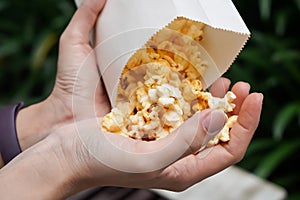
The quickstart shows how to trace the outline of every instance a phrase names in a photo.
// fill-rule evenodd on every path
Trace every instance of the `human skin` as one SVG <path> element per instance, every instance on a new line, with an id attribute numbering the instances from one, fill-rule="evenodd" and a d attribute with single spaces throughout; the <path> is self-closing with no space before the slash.
<path id="1" fill-rule="evenodd" d="M 262 102 L 262 95 L 256 93 L 252 93 L 245 98 L 238 112 L 239 116 L 238 121 L 231 130 L 231 140 L 227 143 L 219 144 L 198 154 L 193 154 L 200 146 L 203 139 L 203 129 L 200 127 L 197 131 L 197 135 L 191 145 L 184 154 L 173 162 L 160 169 L 151 172 L 143 173 L 129 173 L 110 168 L 94 157 L 83 144 L 78 136 L 76 129 L 77 124 L 71 124 L 61 128 L 52 133 L 42 141 L 26 150 L 7 165 L 0 172 L 0 192 L 5 199 L 36 199 L 64 199 L 69 196 L 85 189 L 96 186 L 116 186 L 142 188 L 157 188 L 175 191 L 182 191 L 208 177 L 240 161 L 243 157 L 250 141 L 258 125 Z M 157 148 L 163 144 L 164 140 L 146 144 L 141 141 L 135 141 L 121 136 L 115 135 L 118 140 L 122 140 L 132 144 L 129 145 L 140 153 L 146 149 Z M 192 138 L 185 137 L 190 129 L 191 124 L 204 122 L 205 116 L 200 115 L 195 117 L 191 123 L 186 124 L 188 128 L 179 128 L 179 131 L 173 135 L 177 134 L 182 136 L 184 141 Z M 232 89 L 239 90 L 241 84 L 238 84 Z M 141 168 L 145 167 L 147 163 L 138 166 Z M 110 149 L 102 149 L 109 154 Z M 88 126 L 86 127 L 87 135 L 89 132 Z M 153 159 L 151 162 L 161 161 Z M 39 188 L 33 192 L 32 188 Z M 82 120 L 84 127 L 86 122 Z M 162 159 L 167 158 L 162 155 Z M 237 90 L 237 94 L 241 94 Z M 112 154 L 111 157 L 116 156 Z"/>

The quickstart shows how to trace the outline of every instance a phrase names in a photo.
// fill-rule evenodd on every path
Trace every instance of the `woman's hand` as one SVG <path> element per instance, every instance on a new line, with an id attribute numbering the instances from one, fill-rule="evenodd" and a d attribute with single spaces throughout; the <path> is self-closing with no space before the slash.
<path id="1" fill-rule="evenodd" d="M 206 178 L 240 161 L 244 155 L 255 131 L 259 123 L 263 98 L 262 94 L 254 93 L 249 94 L 250 87 L 248 83 L 240 82 L 234 85 L 232 90 L 237 96 L 235 103 L 237 105 L 233 114 L 239 115 L 238 120 L 230 131 L 231 140 L 206 149 L 198 154 L 194 154 L 201 146 L 207 133 L 203 130 L 206 130 L 204 121 L 210 118 L 210 123 L 214 123 L 213 129 L 221 129 L 224 122 L 216 123 L 215 118 L 221 118 L 216 113 L 207 110 L 199 114 L 194 116 L 183 124 L 179 129 L 166 138 L 152 143 L 148 143 L 132 140 L 113 134 L 103 133 L 90 123 L 76 124 L 76 131 L 70 127 L 65 130 L 58 130 L 57 135 L 63 141 L 70 137 L 75 138 L 71 141 L 78 141 L 73 149 L 82 150 L 76 152 L 68 151 L 72 156 L 67 157 L 76 159 L 68 163 L 73 163 L 74 174 L 80 175 L 73 177 L 79 185 L 91 186 L 104 185 L 144 188 L 161 188 L 176 191 L 181 191 Z M 230 85 L 228 79 L 219 79 L 226 85 Z M 213 86 L 212 93 L 216 93 L 221 92 L 215 90 Z M 111 143 L 109 145 L 103 144 L 103 137 L 105 142 Z M 60 132 L 69 132 L 69 136 Z M 85 138 L 84 135 L 91 135 Z M 81 170 L 76 172 L 76 168 Z M 109 155 L 108 159 L 105 155 Z M 85 172 L 83 176 L 81 172 Z"/>
<path id="2" fill-rule="evenodd" d="M 42 102 L 28 107 L 21 110 L 17 117 L 17 130 L 19 142 L 22 150 L 26 149 L 48 136 L 50 132 L 57 128 L 72 122 L 76 115 L 77 120 L 91 117 L 87 110 L 91 110 L 91 106 L 95 106 L 98 112 L 97 115 L 101 116 L 108 112 L 110 108 L 105 91 L 103 88 L 97 68 L 95 53 L 90 43 L 90 34 L 97 18 L 105 3 L 105 0 L 86 0 L 77 10 L 68 26 L 62 35 L 60 39 L 58 63 L 57 75 L 54 88 L 50 96 Z M 74 98 L 81 109 L 74 112 L 73 108 Z"/>
<path id="3" fill-rule="evenodd" d="M 84 189 L 96 186 L 117 186 L 141 188 L 157 188 L 175 191 L 181 191 L 222 170 L 240 161 L 243 157 L 259 122 L 262 106 L 263 95 L 256 93 L 249 94 L 250 87 L 248 83 L 239 82 L 234 85 L 232 89 L 237 96 L 235 113 L 240 116 L 230 132 L 231 140 L 208 148 L 198 154 L 194 154 L 201 146 L 207 133 L 205 131 L 209 127 L 215 130 L 221 129 L 225 122 L 220 120 L 217 124 L 215 118 L 222 119 L 219 112 L 207 110 L 197 114 L 188 120 L 168 137 L 154 142 L 146 142 L 134 140 L 114 134 L 102 132 L 99 127 L 99 118 L 94 118 L 77 122 L 57 129 L 45 139 L 21 154 L 10 163 L 4 167 L 0 174 L 0 190 L 5 195 L 6 187 L 10 187 L 8 183 L 19 183 L 14 185 L 15 189 L 24 190 L 25 193 L 15 193 L 16 197 L 21 194 L 23 198 L 27 190 L 28 197 L 36 196 L 45 199 L 63 199 Z M 41 189 L 36 193 L 28 193 L 32 185 L 39 185 Z M 226 89 L 230 82 L 226 79 L 221 79 L 215 84 L 222 83 Z M 216 87 L 212 87 L 212 93 L 222 95 L 223 92 Z M 26 184 L 22 184 L 23 179 L 27 180 Z"/>

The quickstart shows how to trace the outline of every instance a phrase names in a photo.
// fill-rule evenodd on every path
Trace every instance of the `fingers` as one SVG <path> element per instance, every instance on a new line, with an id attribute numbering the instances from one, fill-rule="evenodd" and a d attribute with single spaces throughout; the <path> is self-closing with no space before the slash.
<path id="1" fill-rule="evenodd" d="M 225 78 L 219 78 L 218 80 L 214 82 L 210 89 L 210 91 L 214 97 L 218 97 L 220 98 L 224 97 L 224 96 L 228 90 L 231 82 L 229 79 Z"/>
<path id="2" fill-rule="evenodd" d="M 103 161 L 104 157 L 106 165 L 118 170 L 133 173 L 140 173 L 153 172 L 162 169 L 180 159 L 199 150 L 207 134 L 213 135 L 220 131 L 224 125 L 226 120 L 223 113 L 209 110 L 206 110 L 195 115 L 189 119 L 176 130 L 166 137 L 153 142 L 147 142 L 134 140 L 114 134 L 104 133 L 98 133 L 96 137 L 104 136 L 102 140 L 96 140 L 100 142 L 107 141 L 103 144 L 96 145 L 93 149 L 100 148 L 94 155 Z M 111 153 L 109 158 L 105 155 L 101 156 L 101 152 L 107 152 L 103 150 L 106 149 Z M 125 160 L 121 158 L 126 158 Z"/>
<path id="3" fill-rule="evenodd" d="M 246 97 L 241 107 L 237 123 L 234 125 L 230 132 L 231 136 L 231 140 L 228 144 L 224 145 L 224 146 L 229 153 L 235 157 L 239 157 L 238 161 L 241 159 L 244 154 L 257 127 L 259 123 L 262 107 L 263 95 L 258 93 L 253 93 Z"/>
<path id="4" fill-rule="evenodd" d="M 236 106 L 232 114 L 236 115 L 237 114 L 239 113 L 241 106 L 246 97 L 249 95 L 250 87 L 250 86 L 248 83 L 244 82 L 238 82 L 232 87 L 231 91 L 237 96 L 236 100 L 233 102 Z M 230 86 L 230 80 L 226 78 L 219 78 L 211 87 L 210 91 L 214 97 L 218 97 L 220 98 L 224 97 Z"/>
<path id="5" fill-rule="evenodd" d="M 250 89 L 250 85 L 248 83 L 244 82 L 238 82 L 232 87 L 232 91 L 236 96 L 237 97 L 233 102 L 236 106 L 232 114 L 237 115 L 235 114 L 239 114 L 241 107 L 245 99 L 249 94 Z"/>
<path id="6" fill-rule="evenodd" d="M 200 149 L 204 145 L 208 142 L 209 138 L 213 137 L 221 130 L 224 125 L 226 121 L 226 117 L 223 112 L 216 111 L 212 110 L 206 110 L 196 114 L 181 125 L 178 129 L 173 132 L 167 137 L 163 139 L 157 141 L 151 144 L 151 143 L 142 144 L 142 143 L 137 144 L 136 148 L 139 149 L 138 152 L 142 152 L 146 150 L 147 152 L 151 152 L 156 151 L 155 156 L 151 158 L 152 161 L 158 163 L 165 163 L 164 167 L 186 156 L 194 153 Z"/>
<path id="7" fill-rule="evenodd" d="M 62 38 L 66 38 L 70 42 L 77 44 L 88 44 L 89 42 L 90 37 L 90 33 L 93 28 L 97 18 L 100 12 L 103 8 L 105 3 L 105 0 L 84 0 L 84 1 L 79 7 L 75 13 L 68 26 L 62 36 Z"/>
<path id="8" fill-rule="evenodd" d="M 161 146 L 165 143 L 170 143 L 172 140 L 170 152 L 174 152 L 174 146 L 180 147 L 184 148 L 181 154 L 180 158 L 184 157 L 190 154 L 197 152 L 201 147 L 205 146 L 207 142 L 217 134 L 223 127 L 227 119 L 225 114 L 218 110 L 205 110 L 196 114 L 185 122 L 176 130 L 169 135 L 169 137 L 158 141 L 157 145 Z"/>
<path id="9" fill-rule="evenodd" d="M 231 130 L 231 139 L 228 143 L 220 144 L 205 150 L 198 155 L 190 155 L 182 159 L 165 169 L 160 176 L 161 184 L 157 187 L 177 191 L 181 191 L 198 182 L 240 161 L 243 157 L 257 127 L 259 122 L 261 113 L 263 96 L 260 94 L 254 93 L 246 97 L 241 107 L 238 121 Z"/>

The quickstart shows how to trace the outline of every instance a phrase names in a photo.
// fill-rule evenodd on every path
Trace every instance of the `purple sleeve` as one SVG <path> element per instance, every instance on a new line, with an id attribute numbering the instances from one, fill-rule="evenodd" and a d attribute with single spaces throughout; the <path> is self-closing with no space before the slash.
<path id="1" fill-rule="evenodd" d="M 5 164 L 6 164 L 11 161 L 14 157 L 21 153 L 21 149 L 19 143 L 16 131 L 16 116 L 18 112 L 23 106 L 23 102 L 19 102 L 21 103 L 13 104 L 9 105 L 2 108 L 0 108 L 0 150 L 4 163 Z"/>

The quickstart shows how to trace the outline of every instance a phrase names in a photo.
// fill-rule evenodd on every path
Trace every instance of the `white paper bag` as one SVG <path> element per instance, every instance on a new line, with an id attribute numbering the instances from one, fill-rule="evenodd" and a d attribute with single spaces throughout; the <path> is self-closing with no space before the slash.
<path id="1" fill-rule="evenodd" d="M 104 82 L 106 88 L 111 102 L 114 107 L 115 103 L 115 95 L 118 82 L 122 71 L 129 58 L 151 38 L 151 36 L 160 30 L 177 17 L 183 17 L 207 24 L 205 31 L 205 38 L 201 41 L 201 45 L 212 60 L 215 66 L 210 66 L 204 75 L 205 87 L 211 85 L 214 81 L 225 73 L 234 61 L 249 38 L 250 33 L 231 0 L 107 0 L 106 4 L 97 22 L 95 31 L 97 59 Z M 76 0 L 77 6 L 82 1 Z"/>

